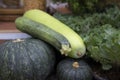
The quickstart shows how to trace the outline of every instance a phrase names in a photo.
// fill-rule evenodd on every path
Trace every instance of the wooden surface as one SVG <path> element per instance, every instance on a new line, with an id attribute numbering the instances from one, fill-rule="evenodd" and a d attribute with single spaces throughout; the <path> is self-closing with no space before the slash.
<path id="1" fill-rule="evenodd" d="M 31 38 L 31 36 L 18 30 L 16 27 L 15 23 L 13 22 L 0 22 L 0 40 L 5 40 L 16 39 L 20 38 L 18 39 L 25 38 Z"/>
<path id="2" fill-rule="evenodd" d="M 16 32 L 20 32 L 16 27 L 14 22 L 0 22 L 0 33 L 1 33 L 5 32 L 3 33 L 9 32 L 13 32 L 11 33 Z"/>
<path id="3" fill-rule="evenodd" d="M 0 40 L 0 44 L 4 43 L 4 42 L 8 40 Z"/>
<path id="4" fill-rule="evenodd" d="M 17 28 L 16 30 L 15 23 L 13 22 L 0 22 L 0 33 L 16 33 L 16 32 L 20 33 L 20 32 Z M 0 44 L 6 41 L 8 40 L 6 40 L 0 39 Z"/>
<path id="5" fill-rule="evenodd" d="M 17 15 L 15 14 L 23 14 L 24 12 L 24 10 L 22 9 L 0 9 L 0 14 L 5 14 L 3 15 L 8 14 L 8 15 L 12 14 L 13 16 L 13 14 Z"/>
<path id="6" fill-rule="evenodd" d="M 1 13 L 0 17 L 0 21 L 3 21 L 1 22 L 6 21 L 4 22 L 12 21 L 10 22 L 17 20 L 15 19 L 19 17 L 23 15 L 7 15 L 3 14 L 3 16 Z"/>

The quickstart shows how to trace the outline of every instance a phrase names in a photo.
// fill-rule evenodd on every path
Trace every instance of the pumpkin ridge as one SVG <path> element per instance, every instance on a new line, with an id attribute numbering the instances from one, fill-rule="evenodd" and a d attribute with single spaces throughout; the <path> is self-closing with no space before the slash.
<path id="1" fill-rule="evenodd" d="M 32 71 L 33 71 L 33 74 L 35 76 L 34 78 L 36 77 L 36 78 L 39 78 L 36 76 L 37 71 L 35 69 L 36 67 L 34 62 L 35 62 L 30 55 L 33 53 L 33 50 L 32 49 L 34 46 L 33 45 L 35 45 L 37 48 L 39 48 L 37 47 L 38 45 L 33 44 L 34 42 L 30 42 L 28 41 L 29 42 L 28 45 L 29 45 L 29 48 L 27 48 L 29 50 L 29 56 L 31 60 L 33 65 L 32 65 L 33 66 L 33 70 Z M 39 56 L 39 54 L 38 55 L 37 57 L 39 57 L 38 59 L 40 59 L 40 61 L 43 63 L 43 61 L 41 60 L 41 56 Z M 36 53 L 38 53 L 36 48 L 33 49 L 36 49 L 36 50 L 34 51 L 34 56 Z M 29 48 L 31 48 L 30 50 Z M 35 43 L 36 43 L 36 42 Z M 32 45 L 31 45 L 32 44 Z"/>
<path id="2" fill-rule="evenodd" d="M 41 43 L 39 44 L 43 45 L 43 46 L 34 45 L 32 46 L 35 47 L 36 46 L 36 50 L 33 52 L 39 53 L 39 51 L 37 48 L 41 48 L 42 49 L 42 53 L 47 53 L 43 55 L 49 56 L 49 55 L 46 50 L 46 48 L 47 50 L 49 46 L 44 46 L 45 45 L 46 44 L 40 41 L 38 42 L 35 43 L 37 44 Z M 48 57 L 46 58 L 46 57 L 42 55 L 41 57 L 40 53 L 38 56 L 39 56 L 39 59 L 45 59 L 47 61 L 49 61 L 50 58 Z M 43 63 L 45 61 L 43 60 L 39 60 Z M 44 63 L 48 66 L 50 66 L 48 64 L 50 63 Z M 49 73 L 44 72 L 44 73 L 49 74 Z M 44 67 L 45 69 L 46 67 L 47 66 Z M 53 55 L 52 53 L 51 55 Z M 34 42 L 33 41 L 33 43 L 34 43 Z M 32 47 L 31 46 L 31 48 L 32 48 Z M 50 50 L 50 52 L 51 52 L 51 51 Z M 48 58 L 49 58 L 49 59 L 48 60 Z M 51 60 L 52 60 L 52 59 L 51 58 Z M 53 62 L 53 64 L 54 64 L 54 63 Z M 42 65 L 41 64 L 41 66 L 42 66 Z M 47 68 L 48 68 L 49 67 L 47 67 Z M 49 68 L 50 70 L 50 67 Z M 43 72 L 42 71 L 42 73 L 43 73 Z"/>
<path id="3" fill-rule="evenodd" d="M 16 43 L 13 42 L 17 47 L 18 48 L 20 49 L 17 51 L 16 52 L 16 56 L 20 56 L 18 57 L 16 57 L 16 59 L 17 63 L 16 61 L 17 68 L 16 66 L 17 70 L 17 75 L 15 74 L 18 78 L 19 79 L 20 79 L 26 75 L 28 76 L 27 72 L 26 74 L 26 70 L 30 73 L 31 73 L 31 69 L 30 62 L 27 61 L 29 60 L 26 61 L 27 58 L 28 60 L 28 55 L 25 53 L 27 52 L 25 48 L 24 41 L 23 42 L 19 41 L 21 42 L 14 42 Z M 31 75 L 29 75 L 30 76 L 29 79 L 31 78 Z M 27 69 L 29 69 L 30 68 L 29 72 Z M 19 50 L 19 54 L 18 52 Z M 22 46 L 22 47 L 21 48 L 21 46 Z M 22 58 L 22 59 L 21 60 L 21 58 Z M 21 71 L 21 69 L 22 69 L 22 70 Z"/>
<path id="4" fill-rule="evenodd" d="M 28 53 L 26 54 L 28 59 L 29 59 L 30 63 L 29 63 L 31 66 L 30 67 L 31 67 L 31 72 L 32 72 L 32 75 L 31 76 L 35 76 L 34 72 L 35 73 L 34 70 L 35 69 L 34 66 L 30 64 L 34 64 L 33 60 L 30 58 L 30 52 L 27 52 L 30 49 L 26 48 L 27 45 L 30 45 L 28 44 L 26 45 L 26 44 L 22 44 L 24 48 L 23 49 L 24 49 L 25 53 Z M 26 49 L 25 49 L 26 48 Z M 27 50 L 26 50 L 27 49 Z"/>
<path id="5" fill-rule="evenodd" d="M 53 49 L 46 48 L 46 46 L 43 46 L 43 48 L 44 48 L 46 53 L 47 53 L 48 56 L 50 55 L 52 55 L 50 51 L 50 49 L 53 53 Z M 54 57 L 48 57 L 48 59 L 48 60 L 52 60 L 53 58 Z M 54 65 L 55 64 L 51 64 L 53 68 Z M 51 45 L 51 47 L 52 47 L 52 46 Z M 55 59 L 56 58 L 54 58 L 54 59 Z"/>
<path id="6" fill-rule="evenodd" d="M 3 58 L 8 57 L 8 52 L 7 50 L 7 54 L 3 54 L 2 57 L 2 59 L 5 59 Z M 6 70 L 2 70 L 4 69 L 0 70 L 2 73 L 6 73 Z M 6 64 L 8 63 L 6 61 L 2 61 L 2 64 Z M 6 52 L 6 48 L 7 48 L 9 47 L 4 48 L 6 47 L 3 47 L 3 51 Z M 2 68 L 4 68 L 4 66 L 2 66 L 4 65 L 0 66 Z M 9 76 L 8 74 L 7 78 L 7 80 Z M 4 46 L 4 45 L 5 44 L 1 45 Z M 10 43 L 5 43 L 8 44 Z M 7 59 L 7 61 L 8 61 L 8 60 Z M 6 66 L 7 65 L 5 65 L 5 66 Z M 8 69 L 8 68 L 7 67 L 7 69 Z M 2 74 L 1 73 L 1 75 L 2 75 Z"/>

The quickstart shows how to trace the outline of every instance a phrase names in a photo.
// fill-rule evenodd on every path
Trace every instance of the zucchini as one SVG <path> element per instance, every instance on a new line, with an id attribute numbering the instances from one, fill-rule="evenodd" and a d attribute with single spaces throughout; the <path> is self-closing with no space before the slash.
<path id="1" fill-rule="evenodd" d="M 34 10 L 30 10 L 24 13 L 23 17 L 25 17 L 37 22 L 41 24 L 44 24 L 46 27 L 46 29 L 49 28 L 54 31 L 60 34 L 66 38 L 69 42 L 71 48 L 70 52 L 68 49 L 68 52 L 61 52 L 64 54 L 69 56 L 70 57 L 75 58 L 79 58 L 83 56 L 86 52 L 86 48 L 84 43 L 81 37 L 74 31 L 69 27 L 58 20 L 56 19 L 52 16 L 41 10 L 33 9 Z M 48 34 L 51 35 L 51 34 L 52 33 Z M 48 42 L 50 41 L 48 40 L 47 40 Z M 54 35 L 53 37 L 55 37 Z M 54 45 L 53 43 L 52 45 Z"/>
<path id="2" fill-rule="evenodd" d="M 50 28 L 46 26 L 45 25 L 34 21 L 24 17 L 21 17 L 17 18 L 15 22 L 16 24 L 16 28 L 23 32 L 27 33 L 34 37 L 45 41 L 52 45 L 58 50 L 60 50 L 61 54 L 63 54 L 67 53 L 71 51 L 71 48 L 68 40 L 63 36 L 59 33 L 58 33 Z"/>

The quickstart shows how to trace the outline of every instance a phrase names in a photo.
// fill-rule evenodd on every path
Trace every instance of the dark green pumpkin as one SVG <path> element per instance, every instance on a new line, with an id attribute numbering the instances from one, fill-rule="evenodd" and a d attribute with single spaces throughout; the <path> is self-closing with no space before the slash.
<path id="1" fill-rule="evenodd" d="M 25 39 L 21 40 L 19 39 L 17 40 L 11 40 L 6 42 L 2 44 L 1 43 L 0 50 L 0 80 L 45 80 L 45 79 L 51 72 L 54 66 L 55 62 L 54 50 L 53 50 L 51 46 L 40 40 L 34 39 Z"/>
<path id="2" fill-rule="evenodd" d="M 63 60 L 58 64 L 57 69 L 57 76 L 59 80 L 92 80 L 93 74 L 92 76 L 92 71 L 88 64 L 82 60 L 68 59 L 64 59 L 66 60 Z"/>

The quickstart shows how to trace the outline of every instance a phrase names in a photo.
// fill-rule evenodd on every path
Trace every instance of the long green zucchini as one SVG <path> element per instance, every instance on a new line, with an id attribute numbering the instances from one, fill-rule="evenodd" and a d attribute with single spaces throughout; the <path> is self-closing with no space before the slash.
<path id="1" fill-rule="evenodd" d="M 64 53 L 67 53 L 71 51 L 71 49 L 70 45 L 68 41 L 65 37 L 53 30 L 43 24 L 41 24 L 39 23 L 24 17 L 20 17 L 18 18 L 17 18 L 15 22 L 16 24 L 17 29 L 18 29 L 23 32 L 27 33 L 36 38 L 43 40 L 47 42 L 50 42 L 48 43 L 52 45 L 58 50 L 60 50 L 61 54 L 63 54 L 68 55 Z"/>
<path id="2" fill-rule="evenodd" d="M 30 10 L 24 13 L 23 17 L 25 17 L 37 22 L 41 24 L 44 24 L 46 27 L 46 29 L 49 28 L 54 31 L 60 34 L 66 38 L 69 42 L 71 50 L 68 48 L 70 50 L 66 50 L 67 52 L 62 51 L 62 55 L 63 54 L 67 55 L 73 58 L 79 58 L 83 56 L 86 52 L 86 48 L 84 43 L 81 37 L 75 32 L 70 28 L 64 24 L 62 23 L 58 20 L 53 17 L 45 12 L 40 10 L 34 9 L 35 10 Z M 40 30 L 38 34 L 40 34 L 41 30 Z M 45 40 L 48 41 L 49 43 L 49 40 Z M 51 34 L 52 33 L 48 34 L 51 35 Z M 60 48 L 59 50 L 61 50 Z"/>

